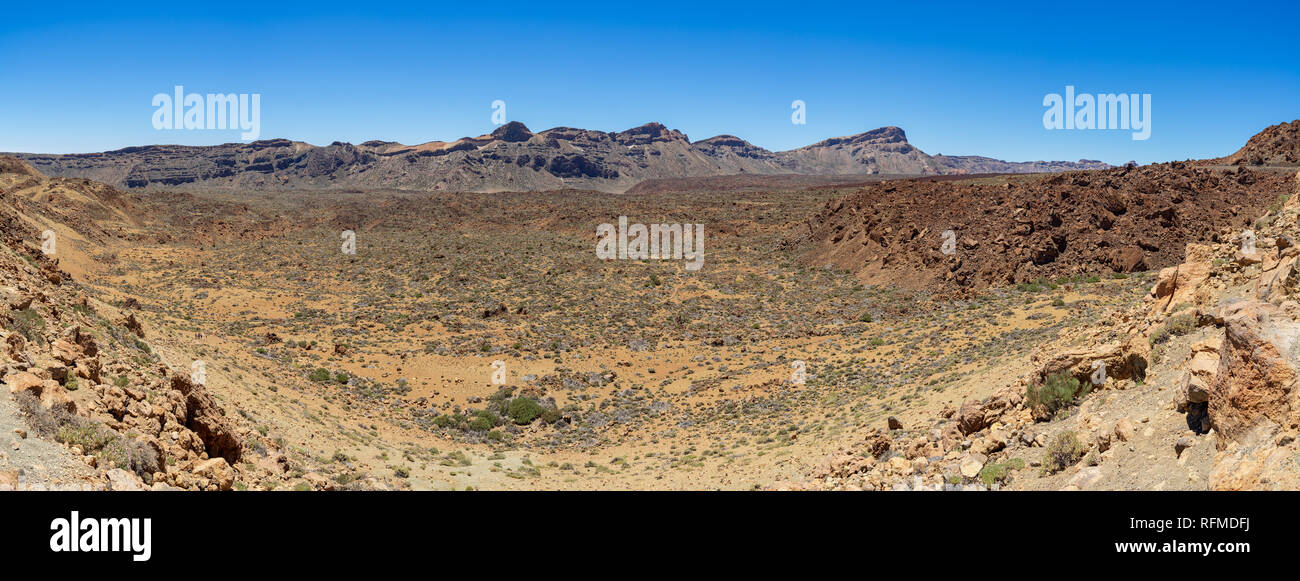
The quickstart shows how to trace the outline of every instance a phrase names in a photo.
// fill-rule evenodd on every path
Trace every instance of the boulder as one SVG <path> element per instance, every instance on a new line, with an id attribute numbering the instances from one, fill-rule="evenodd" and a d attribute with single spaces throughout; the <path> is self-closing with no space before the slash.
<path id="1" fill-rule="evenodd" d="M 1031 363 L 1037 370 L 1024 380 L 1026 383 L 1041 384 L 1050 376 L 1059 373 L 1067 373 L 1082 382 L 1090 382 L 1097 362 L 1105 362 L 1107 379 L 1123 380 L 1127 379 L 1144 380 L 1148 364 L 1149 343 L 1141 337 L 1135 337 L 1130 340 L 1122 342 L 1118 341 L 1097 345 L 1073 348 L 1047 354 L 1036 352 L 1031 356 Z"/>
<path id="2" fill-rule="evenodd" d="M 39 398 L 41 406 L 46 409 L 61 409 L 71 413 L 76 413 L 77 407 L 75 402 L 58 382 L 52 379 L 44 379 L 30 372 L 23 371 L 9 374 L 6 378 L 10 392 L 15 394 L 25 392 Z"/>
<path id="3" fill-rule="evenodd" d="M 891 449 L 892 445 L 892 440 L 887 433 L 882 430 L 876 430 L 865 437 L 862 446 L 862 450 L 874 458 L 879 458 Z"/>
<path id="4" fill-rule="evenodd" d="M 24 336 L 20 333 L 16 332 L 11 332 L 6 339 L 7 354 L 10 359 L 16 361 L 24 361 L 28 359 L 26 355 L 26 348 L 27 342 Z"/>
<path id="5" fill-rule="evenodd" d="M 58 339 L 51 345 L 51 354 L 58 360 L 68 365 L 73 365 L 78 359 L 84 355 L 83 349 L 78 345 L 66 339 Z"/>
<path id="6" fill-rule="evenodd" d="M 987 425 L 985 421 L 984 409 L 981 401 L 973 399 L 964 400 L 958 412 L 958 424 L 959 428 L 963 434 L 971 434 L 980 431 Z"/>
<path id="7" fill-rule="evenodd" d="M 199 462 L 193 467 L 192 472 L 198 477 L 207 479 L 212 486 L 219 490 L 228 490 L 232 487 L 235 480 L 235 471 L 224 458 L 217 457 Z"/>
<path id="8" fill-rule="evenodd" d="M 960 468 L 961 475 L 967 478 L 973 478 L 977 477 L 987 461 L 987 456 L 977 453 L 971 453 L 964 456 L 961 461 Z"/>
<path id="9" fill-rule="evenodd" d="M 1101 481 L 1104 475 L 1101 468 L 1097 466 L 1081 468 L 1075 475 L 1070 478 L 1065 489 L 1074 490 L 1085 490 Z"/>
<path id="10" fill-rule="evenodd" d="M 1180 409 L 1185 409 L 1187 403 L 1200 403 L 1209 401 L 1209 385 L 1218 371 L 1220 357 L 1219 350 L 1223 339 L 1213 338 L 1201 341 L 1192 346 L 1191 351 L 1183 366 L 1183 371 L 1179 380 L 1177 394 L 1179 400 L 1177 404 Z"/>
<path id="11" fill-rule="evenodd" d="M 203 442 L 205 450 L 210 457 L 221 457 L 230 462 L 237 462 L 243 454 L 243 444 L 233 425 L 225 416 L 225 412 L 207 392 L 203 386 L 192 382 L 187 374 L 175 373 L 170 380 L 171 388 L 181 393 L 184 399 L 182 424 L 194 433 Z"/>
<path id="12" fill-rule="evenodd" d="M 11 373 L 6 376 L 6 380 L 9 386 L 9 392 L 15 394 L 23 392 L 29 392 L 33 395 L 39 397 L 44 387 L 44 380 L 29 372 L 23 371 L 15 373 Z"/>
<path id="13" fill-rule="evenodd" d="M 1129 442 L 1133 440 L 1135 434 L 1133 425 L 1128 418 L 1122 418 L 1116 422 L 1113 432 L 1116 438 L 1120 441 L 1125 442 Z"/>
<path id="14" fill-rule="evenodd" d="M 1165 268 L 1160 271 L 1155 285 L 1150 294 L 1155 300 L 1152 313 L 1168 313 L 1175 306 L 1183 303 L 1204 304 L 1209 298 L 1209 291 L 1204 287 L 1210 276 L 1214 256 L 1213 249 L 1208 245 L 1189 243 L 1186 247 L 1186 255 L 1185 262 L 1179 265 Z"/>
<path id="15" fill-rule="evenodd" d="M 1297 447 L 1297 431 L 1300 427 L 1300 390 L 1296 390 L 1300 360 L 1300 324 L 1290 319 L 1280 307 L 1262 301 L 1233 301 L 1222 308 L 1225 331 L 1218 370 L 1209 387 L 1208 415 L 1216 436 L 1216 454 L 1209 484 L 1213 490 L 1259 490 L 1300 488 L 1300 451 Z M 1184 437 L 1178 446 L 1184 448 L 1191 438 Z"/>
<path id="16" fill-rule="evenodd" d="M 108 470 L 105 474 L 109 490 L 116 491 L 137 491 L 144 490 L 144 484 L 135 474 L 119 468 Z"/>
<path id="17" fill-rule="evenodd" d="M 1289 299 L 1294 300 L 1300 297 L 1300 269 L 1296 269 L 1296 263 L 1300 256 L 1300 247 L 1291 246 L 1282 250 L 1277 254 L 1264 254 L 1260 275 L 1256 281 L 1255 294 L 1256 299 L 1274 304 L 1280 304 Z"/>
<path id="18" fill-rule="evenodd" d="M 1278 306 L 1258 301 L 1235 301 L 1224 305 L 1222 310 L 1225 329 L 1217 371 L 1209 386 L 1209 415 L 1212 426 L 1218 434 L 1221 450 L 1231 441 L 1240 441 L 1257 426 L 1265 425 L 1290 430 L 1300 428 L 1300 391 L 1295 389 L 1300 365 L 1300 324 L 1292 320 Z"/>
<path id="19" fill-rule="evenodd" d="M 1127 246 L 1114 249 L 1109 256 L 1110 267 L 1116 272 L 1129 273 L 1146 270 L 1146 266 L 1144 260 L 1144 252 L 1140 247 L 1134 246 Z"/>
<path id="20" fill-rule="evenodd" d="M 913 473 L 914 468 L 911 462 L 901 456 L 895 456 L 890 458 L 887 463 L 890 469 L 896 473 L 905 476 Z"/>
<path id="21" fill-rule="evenodd" d="M 963 436 L 978 432 L 1000 420 L 1005 414 L 1017 408 L 1023 401 L 1023 391 L 1019 386 L 1009 385 L 997 390 L 994 394 L 983 400 L 970 399 L 963 401 L 956 415 L 958 428 Z"/>

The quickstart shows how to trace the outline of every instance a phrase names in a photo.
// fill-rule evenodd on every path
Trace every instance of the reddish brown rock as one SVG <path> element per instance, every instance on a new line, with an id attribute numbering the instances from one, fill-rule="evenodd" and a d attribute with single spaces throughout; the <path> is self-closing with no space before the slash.
<path id="1" fill-rule="evenodd" d="M 228 462 L 237 462 L 243 454 L 243 445 L 232 424 L 225 415 L 225 412 L 207 392 L 203 386 L 192 383 L 189 377 L 183 374 L 178 373 L 171 376 L 170 386 L 184 396 L 184 425 L 192 431 L 204 443 L 204 447 L 209 456 L 225 458 Z"/>
<path id="2" fill-rule="evenodd" d="M 65 339 L 57 339 L 51 347 L 51 354 L 58 360 L 66 364 L 71 365 L 75 363 L 77 359 L 83 356 L 84 352 L 80 346 Z"/>
<path id="3" fill-rule="evenodd" d="M 1119 247 L 1110 253 L 1110 266 L 1115 272 L 1128 273 L 1142 271 L 1146 270 L 1145 255 L 1141 248 L 1136 246 Z"/>
<path id="4" fill-rule="evenodd" d="M 1152 289 L 1151 295 L 1155 300 L 1154 312 L 1168 312 L 1175 306 L 1187 303 L 1200 305 L 1208 301 L 1208 291 L 1204 288 L 1212 269 L 1213 249 L 1207 245 L 1189 243 L 1186 247 L 1186 258 L 1182 264 L 1162 269 L 1159 273 L 1156 285 Z"/>
<path id="5" fill-rule="evenodd" d="M 1222 345 L 1218 370 L 1209 387 L 1209 413 L 1212 426 L 1219 434 L 1221 450 L 1228 441 L 1242 441 L 1250 431 L 1264 424 L 1291 430 L 1300 427 L 1300 402 L 1296 401 L 1300 391 L 1296 391 L 1297 365 L 1300 360 L 1300 324 L 1293 321 L 1278 306 L 1256 301 L 1238 301 L 1224 306 L 1225 337 Z"/>

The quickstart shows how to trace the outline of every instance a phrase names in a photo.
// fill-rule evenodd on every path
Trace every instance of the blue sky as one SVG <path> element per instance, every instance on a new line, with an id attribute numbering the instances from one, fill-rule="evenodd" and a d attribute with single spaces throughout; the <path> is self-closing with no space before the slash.
<path id="1" fill-rule="evenodd" d="M 727 132 L 777 151 L 888 125 L 904 127 L 912 144 L 929 153 L 985 155 L 1015 161 L 1046 159 L 1150 162 L 1226 155 L 1267 125 L 1300 118 L 1300 4 L 1293 0 L 1237 6 L 1220 3 L 1002 3 L 642 2 L 632 3 L 390 2 L 302 3 L 172 2 L 147 4 L 13 3 L 0 28 L 0 151 L 85 152 L 156 143 L 213 144 L 240 140 L 238 131 L 155 131 L 151 98 L 182 84 L 188 92 L 261 93 L 261 138 L 282 137 L 318 144 L 379 139 L 416 143 L 490 132 L 493 100 L 505 100 L 507 116 L 537 130 L 563 125 L 614 132 L 655 120 L 700 139 Z M 1047 131 L 1042 124 L 1044 95 L 1063 92 L 1067 84 L 1082 93 L 1151 93 L 1152 137 L 1136 142 L 1128 131 Z M 807 103 L 807 124 L 791 124 L 791 101 Z"/>

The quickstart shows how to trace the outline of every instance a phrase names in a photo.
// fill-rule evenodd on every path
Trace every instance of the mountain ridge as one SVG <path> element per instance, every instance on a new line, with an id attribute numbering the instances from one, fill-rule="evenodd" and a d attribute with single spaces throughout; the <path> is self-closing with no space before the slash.
<path id="1" fill-rule="evenodd" d="M 282 138 L 207 146 L 165 145 L 134 146 L 106 152 L 75 154 L 12 153 L 48 175 L 94 179 L 125 188 L 167 187 L 293 189 L 386 188 L 449 191 L 531 191 L 574 188 L 621 193 L 648 179 L 742 175 L 943 175 L 977 173 L 1035 173 L 1111 167 L 1096 160 L 1011 162 L 976 156 L 931 156 L 909 143 L 903 129 L 891 125 L 853 135 L 830 138 L 787 151 L 770 151 L 729 133 L 691 142 L 686 134 L 654 121 L 616 133 L 560 126 L 534 133 L 522 122 L 512 121 L 480 136 L 410 145 L 375 139 L 358 144 L 336 141 L 324 147 Z"/>

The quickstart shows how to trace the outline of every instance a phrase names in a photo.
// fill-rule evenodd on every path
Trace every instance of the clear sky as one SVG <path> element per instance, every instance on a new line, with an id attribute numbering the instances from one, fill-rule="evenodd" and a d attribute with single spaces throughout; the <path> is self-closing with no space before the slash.
<path id="1" fill-rule="evenodd" d="M 240 140 L 238 131 L 155 131 L 151 98 L 178 85 L 199 93 L 260 93 L 262 138 L 283 137 L 317 144 L 378 139 L 415 143 L 489 133 L 493 100 L 505 101 L 507 117 L 536 131 L 560 125 L 613 132 L 657 120 L 698 140 L 727 132 L 779 151 L 887 125 L 903 127 L 914 145 L 931 154 L 977 154 L 1015 161 L 1097 159 L 1118 164 L 1220 156 L 1232 152 L 1263 127 L 1300 117 L 1300 1 L 1240 3 L 870 2 L 603 2 L 587 4 L 544 2 L 351 2 L 178 2 L 130 3 L 10 2 L 0 23 L 0 151 L 85 152 L 156 143 L 213 144 Z M 1063 92 L 1068 84 L 1081 93 L 1143 93 L 1152 95 L 1151 137 L 1137 142 L 1128 131 L 1050 131 L 1043 128 L 1044 95 Z M 791 101 L 805 101 L 807 124 L 791 124 Z"/>

